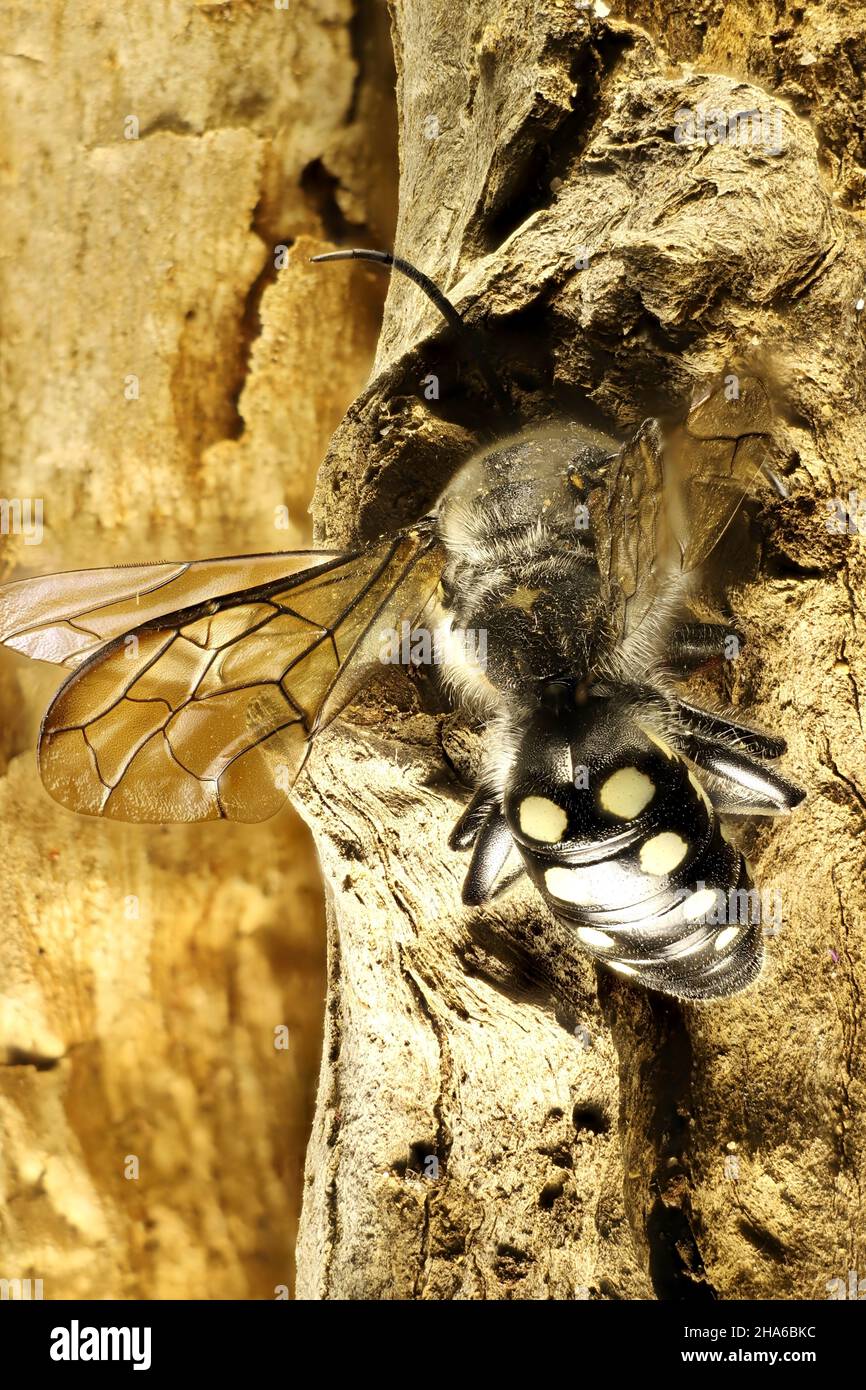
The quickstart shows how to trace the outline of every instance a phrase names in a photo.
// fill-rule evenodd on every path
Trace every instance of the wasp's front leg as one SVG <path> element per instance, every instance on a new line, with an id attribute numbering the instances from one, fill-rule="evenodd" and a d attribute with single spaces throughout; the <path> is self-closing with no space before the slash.
<path id="1" fill-rule="evenodd" d="M 784 755 L 787 746 L 784 739 L 727 716 L 692 705 L 684 701 L 676 701 L 677 717 L 688 733 L 710 741 L 716 740 L 728 747 L 734 746 L 755 757 L 766 759 L 774 759 Z"/>
<path id="2" fill-rule="evenodd" d="M 499 793 L 491 790 L 483 784 L 479 784 L 466 807 L 453 828 L 449 837 L 449 847 L 453 850 L 462 851 L 470 848 L 474 845 L 491 810 L 498 806 L 500 801 Z"/>
<path id="3" fill-rule="evenodd" d="M 477 837 L 462 891 L 463 902 L 471 906 L 480 905 L 494 896 L 497 882 L 513 845 L 513 839 L 501 807 L 498 803 L 489 811 Z M 509 886 L 506 881 L 501 887 Z"/>

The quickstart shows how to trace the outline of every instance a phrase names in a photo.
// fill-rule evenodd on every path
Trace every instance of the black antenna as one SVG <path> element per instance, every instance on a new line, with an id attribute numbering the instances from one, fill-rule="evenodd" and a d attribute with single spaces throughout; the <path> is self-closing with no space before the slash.
<path id="1" fill-rule="evenodd" d="M 312 262 L 319 263 L 355 259 L 367 261 L 398 271 L 416 284 L 434 304 L 450 326 L 478 351 L 478 363 L 487 385 L 502 410 L 509 411 L 510 403 L 489 359 L 488 345 L 476 328 L 468 324 L 448 298 L 429 277 L 409 262 L 386 251 L 360 248 L 353 248 L 318 255 L 311 258 Z"/>

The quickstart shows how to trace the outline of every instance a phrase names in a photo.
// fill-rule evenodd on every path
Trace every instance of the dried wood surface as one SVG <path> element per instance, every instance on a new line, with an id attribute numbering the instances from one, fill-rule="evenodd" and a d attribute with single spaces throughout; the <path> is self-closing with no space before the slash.
<path id="1" fill-rule="evenodd" d="M 473 733 L 452 716 L 429 712 L 411 688 L 381 690 L 320 747 L 302 793 L 330 887 L 329 998 L 324 1055 L 299 1242 L 299 1293 L 314 1298 L 822 1298 L 828 1282 L 864 1265 L 863 1155 L 864 825 L 865 821 L 863 537 L 828 531 L 828 500 L 864 487 L 863 236 L 849 205 L 862 174 L 851 126 L 862 117 L 862 44 L 837 6 L 812 6 L 800 46 L 785 6 L 697 5 L 695 30 L 656 4 L 630 6 L 648 28 L 572 6 L 403 0 L 394 13 L 401 151 L 398 250 L 433 275 L 470 319 L 484 319 L 503 350 L 525 418 L 589 406 L 622 431 L 737 357 L 770 363 L 790 408 L 779 432 L 791 502 L 764 501 L 758 571 L 737 575 L 731 602 L 750 639 L 739 660 L 694 689 L 721 696 L 789 740 L 788 770 L 809 788 L 809 799 L 787 823 L 760 823 L 738 833 L 758 882 L 779 889 L 785 915 L 759 986 L 728 1002 L 682 1007 L 594 973 L 525 885 L 483 911 L 460 908 L 461 859 L 444 848 L 472 770 Z M 410 284 L 392 283 L 375 374 L 335 437 L 317 490 L 320 533 L 332 539 L 374 535 L 425 510 L 491 420 L 433 311 Z M 674 140 L 679 109 L 703 106 L 733 115 L 753 108 L 780 113 L 781 141 L 689 147 Z M 818 53 L 834 95 L 814 81 L 809 36 L 820 31 L 822 15 L 842 46 Z M 435 414 L 423 403 L 421 381 L 433 370 L 443 383 Z"/>

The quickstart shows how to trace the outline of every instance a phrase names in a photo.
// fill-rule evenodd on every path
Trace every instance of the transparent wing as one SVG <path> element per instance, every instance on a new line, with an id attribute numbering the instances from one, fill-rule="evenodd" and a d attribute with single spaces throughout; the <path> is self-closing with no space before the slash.
<path id="1" fill-rule="evenodd" d="M 105 641 L 63 684 L 43 720 L 39 746 L 39 770 L 50 794 L 71 810 L 134 821 L 262 820 L 277 812 L 303 763 L 311 736 L 336 716 L 376 665 L 382 629 L 413 621 L 429 601 L 441 573 L 441 554 L 431 529 L 418 528 L 356 555 L 332 558 L 288 574 L 295 556 L 284 556 L 282 576 L 240 591 L 224 573 L 230 592 L 168 612 Z M 84 612 L 88 631 L 101 636 L 125 619 L 105 610 L 134 601 L 112 589 L 101 590 L 99 606 L 83 609 L 86 582 L 76 574 L 76 613 Z M 68 621 L 59 578 L 55 577 L 51 614 L 46 618 L 45 589 L 40 596 L 42 632 L 65 631 Z M 172 578 L 167 565 L 163 588 L 189 597 L 184 573 Z M 249 557 L 202 564 L 235 566 L 235 577 L 249 574 Z"/>
<path id="2" fill-rule="evenodd" d="M 335 552 L 300 551 L 218 558 L 194 562 L 144 564 L 67 572 L 17 581 L 0 587 L 0 642 L 30 657 L 73 667 L 108 641 L 165 614 L 288 577 L 314 565 L 326 566 L 345 557 Z"/>
<path id="3" fill-rule="evenodd" d="M 693 570 L 704 561 L 724 534 L 770 453 L 773 415 L 771 400 L 762 382 L 753 376 L 729 376 L 705 389 L 692 405 L 684 421 L 667 431 L 656 420 L 646 420 L 610 464 L 605 488 L 597 490 L 590 498 L 599 569 L 621 638 L 634 631 L 646 617 L 662 585 L 673 576 Z"/>
<path id="4" fill-rule="evenodd" d="M 711 385 L 693 404 L 681 428 L 675 431 L 665 450 L 666 481 L 675 501 L 670 513 L 681 556 L 681 568 L 688 572 L 704 561 L 724 534 L 768 459 L 772 445 L 773 409 L 769 394 L 760 379 L 742 376 Z M 731 395 L 736 381 L 737 395 Z"/>
<path id="5" fill-rule="evenodd" d="M 662 575 L 669 573 L 676 563 L 678 553 L 666 503 L 663 463 L 663 439 L 658 421 L 647 420 L 610 463 L 605 489 L 593 492 L 589 498 L 599 568 L 612 620 L 620 638 L 637 629 L 650 609 Z"/>

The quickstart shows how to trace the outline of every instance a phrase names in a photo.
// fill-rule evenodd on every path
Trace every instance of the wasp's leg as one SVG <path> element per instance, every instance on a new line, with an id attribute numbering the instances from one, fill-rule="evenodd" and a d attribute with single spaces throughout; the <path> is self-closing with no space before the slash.
<path id="1" fill-rule="evenodd" d="M 720 657 L 730 659 L 738 654 L 745 642 L 744 636 L 738 630 L 721 624 L 694 622 L 681 625 L 674 629 L 668 643 L 667 653 L 668 663 L 676 672 L 685 674 L 713 659 Z"/>
<path id="2" fill-rule="evenodd" d="M 449 837 L 449 847 L 453 850 L 465 850 L 471 847 L 476 841 L 483 825 L 491 810 L 500 804 L 500 793 L 480 784 L 476 789 L 466 808 L 457 821 Z"/>
<path id="3" fill-rule="evenodd" d="M 761 472 L 770 484 L 779 499 L 784 500 L 790 500 L 790 492 L 786 482 L 778 474 L 765 464 L 761 465 Z"/>
<path id="4" fill-rule="evenodd" d="M 489 811 L 477 837 L 462 892 L 463 902 L 469 905 L 479 905 L 494 895 L 494 887 L 507 859 L 514 841 L 500 805 L 496 805 Z"/>
<path id="5" fill-rule="evenodd" d="M 786 740 L 744 723 L 678 700 L 676 704 L 678 718 L 688 731 L 709 742 L 714 739 L 729 740 L 747 753 L 760 758 L 776 758 L 786 752 Z"/>
<path id="6" fill-rule="evenodd" d="M 804 790 L 743 752 L 728 745 L 692 733 L 681 741 L 681 749 L 700 768 L 712 777 L 707 789 L 715 808 L 720 814 L 741 815 L 785 815 L 802 801 L 806 794 Z"/>

